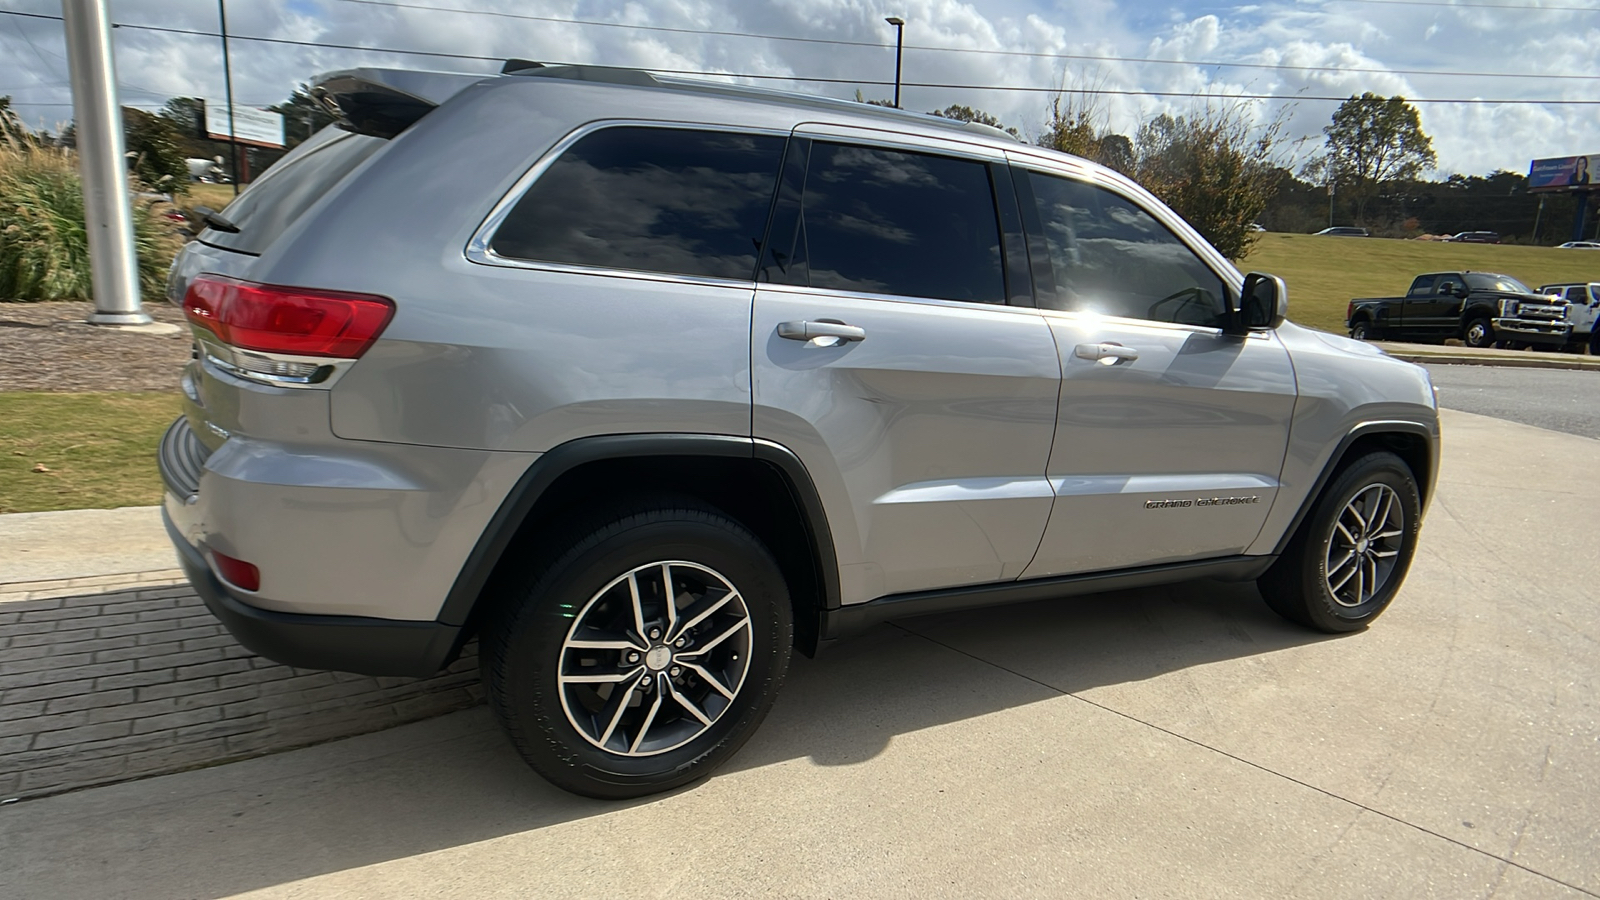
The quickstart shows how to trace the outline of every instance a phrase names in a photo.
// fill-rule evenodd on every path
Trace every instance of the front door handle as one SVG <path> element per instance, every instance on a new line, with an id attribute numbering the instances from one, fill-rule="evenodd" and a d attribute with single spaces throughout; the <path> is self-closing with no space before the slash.
<path id="1" fill-rule="evenodd" d="M 1074 354 L 1077 358 L 1096 361 L 1104 365 L 1115 365 L 1125 362 L 1131 362 L 1139 358 L 1139 353 L 1136 349 L 1112 342 L 1078 344 L 1075 348 Z"/>
<path id="2" fill-rule="evenodd" d="M 785 339 L 807 342 L 817 338 L 837 338 L 840 342 L 863 341 L 866 336 L 865 330 L 857 326 L 852 326 L 836 320 L 821 319 L 785 322 L 780 323 L 777 327 L 778 335 Z"/>

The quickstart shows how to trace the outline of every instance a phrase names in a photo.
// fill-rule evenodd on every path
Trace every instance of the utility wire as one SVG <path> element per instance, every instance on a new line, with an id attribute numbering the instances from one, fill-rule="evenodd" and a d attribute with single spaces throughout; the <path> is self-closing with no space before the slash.
<path id="1" fill-rule="evenodd" d="M 948 90 L 1076 94 L 1206 99 L 1323 101 L 1344 102 L 1349 96 L 1248 94 L 1092 88 L 1072 88 L 1014 85 L 995 85 L 902 81 L 901 86 Z M 230 34 L 230 39 L 270 44 L 488 62 L 503 62 L 503 57 L 330 43 Z M 798 83 L 891 86 L 894 82 L 876 79 L 830 78 L 694 70 L 647 68 L 660 74 L 775 81 Z M 1600 106 L 1600 99 L 1568 100 L 1563 99 L 1489 98 L 1405 98 L 1407 102 L 1416 104 Z M 117 28 L 204 37 L 220 37 L 220 33 L 140 24 L 118 24 Z M 60 16 L 0 10 L 0 15 L 14 15 L 60 21 Z M 550 61 L 552 65 L 578 64 Z"/>
<path id="2" fill-rule="evenodd" d="M 904 49 L 917 51 L 1095 62 L 1192 66 L 1200 68 L 1242 68 L 1280 71 L 1347 72 L 1447 77 L 1475 77 L 1598 80 L 1600 75 L 1509 73 L 1298 65 L 1215 61 L 1194 61 L 1139 57 L 1120 57 L 1028 51 L 907 45 Z M 551 17 L 486 10 L 465 9 L 391 0 L 337 0 L 357 5 L 441 12 L 563 24 L 680 34 L 716 36 L 868 48 L 883 50 L 893 49 L 894 44 L 838 39 L 811 38 L 723 31 L 705 31 L 694 29 Z M 1341 0 L 1347 2 L 1397 3 L 1401 0 Z M 1452 6 L 1457 4 L 1437 3 L 1436 5 Z M 1521 9 L 1536 7 L 1505 7 Z"/>

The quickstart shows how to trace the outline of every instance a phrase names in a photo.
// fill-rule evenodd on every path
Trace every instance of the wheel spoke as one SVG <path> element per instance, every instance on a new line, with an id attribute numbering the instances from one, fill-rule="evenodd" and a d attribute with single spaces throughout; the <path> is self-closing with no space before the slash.
<path id="1" fill-rule="evenodd" d="M 636 571 L 628 573 L 627 578 L 634 622 L 637 633 L 641 640 L 646 639 L 646 632 L 640 592 Z"/>
<path id="2" fill-rule="evenodd" d="M 617 728 L 624 714 L 628 708 L 629 700 L 633 690 L 631 685 L 625 687 L 621 686 L 614 689 L 611 697 L 608 702 L 608 708 L 610 712 L 604 732 L 599 736 L 598 743 L 603 747 L 610 739 Z"/>
<path id="3" fill-rule="evenodd" d="M 1356 575 L 1355 598 L 1356 604 L 1360 604 L 1363 598 L 1365 583 L 1365 574 L 1364 567 L 1359 564 L 1355 568 Z"/>
<path id="4" fill-rule="evenodd" d="M 708 669 L 697 663 L 684 659 L 680 656 L 679 661 L 684 667 L 697 673 L 700 678 L 707 683 L 715 690 L 729 700 L 734 699 L 735 693 L 725 686 L 720 679 L 712 674 Z"/>
<path id="5" fill-rule="evenodd" d="M 1354 546 L 1358 540 L 1355 537 L 1341 522 L 1335 520 L 1334 527 L 1344 537 L 1347 546 Z"/>
<path id="6" fill-rule="evenodd" d="M 1367 528 L 1367 519 L 1361 515 L 1361 512 L 1356 508 L 1361 499 L 1368 491 L 1364 490 L 1356 495 L 1347 506 L 1346 511 L 1350 516 L 1356 520 L 1360 531 L 1364 533 Z"/>
<path id="7" fill-rule="evenodd" d="M 1370 556 L 1377 558 L 1388 558 L 1397 556 L 1399 551 L 1398 550 L 1380 551 L 1372 550 L 1374 551 L 1369 551 Z"/>
<path id="8" fill-rule="evenodd" d="M 747 618 L 743 618 L 714 638 L 696 647 L 692 650 L 679 652 L 678 659 L 697 657 L 709 651 L 726 639 L 741 630 L 747 627 L 749 623 Z"/>
<path id="9" fill-rule="evenodd" d="M 698 625 L 733 600 L 741 599 L 736 591 L 729 589 L 725 595 L 715 600 L 704 600 L 700 602 L 704 608 L 697 610 L 686 620 L 680 622 L 676 633 L 669 634 L 669 638 L 674 638 L 685 633 Z"/>
<path id="10" fill-rule="evenodd" d="M 648 650 L 648 647 L 625 638 L 620 639 L 573 639 L 566 643 L 566 649 L 626 650 L 636 650 L 642 652 Z"/>
<path id="11" fill-rule="evenodd" d="M 682 695 L 669 679 L 662 679 L 662 683 L 671 694 L 673 698 L 682 708 L 699 721 L 703 725 L 708 726 L 713 722 L 700 708 L 687 698 Z"/>
<path id="12" fill-rule="evenodd" d="M 558 680 L 564 684 L 597 684 L 616 683 L 630 680 L 636 678 L 645 671 L 643 666 L 637 666 L 627 671 L 596 674 L 558 674 Z"/>
<path id="13" fill-rule="evenodd" d="M 1393 492 L 1383 488 L 1381 494 L 1383 505 L 1380 513 L 1369 522 L 1368 537 L 1373 537 L 1372 533 L 1385 526 L 1392 511 L 1396 496 Z"/>
<path id="14" fill-rule="evenodd" d="M 1347 564 L 1357 555 L 1354 549 L 1347 551 L 1344 557 L 1337 563 L 1329 566 L 1327 571 L 1330 576 L 1342 569 Z"/>
<path id="15" fill-rule="evenodd" d="M 665 600 L 667 624 L 666 633 L 669 639 L 673 636 L 679 616 L 676 604 L 676 596 L 673 586 L 670 563 L 662 563 L 663 595 Z"/>
<path id="16" fill-rule="evenodd" d="M 1357 564 L 1336 583 L 1329 582 L 1330 592 L 1336 594 L 1356 574 L 1360 567 Z"/>
<path id="17" fill-rule="evenodd" d="M 661 691 L 657 690 L 644 719 L 629 748 L 629 753 L 637 753 L 649 730 L 652 726 L 656 715 L 660 709 L 663 699 Z"/>
<path id="18" fill-rule="evenodd" d="M 1383 540 L 1399 536 L 1403 534 L 1403 528 L 1374 534 L 1371 540 Z"/>

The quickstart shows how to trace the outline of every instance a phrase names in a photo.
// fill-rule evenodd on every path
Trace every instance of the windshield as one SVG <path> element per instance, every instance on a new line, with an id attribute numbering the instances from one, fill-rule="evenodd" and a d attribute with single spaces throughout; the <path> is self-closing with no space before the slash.
<path id="1" fill-rule="evenodd" d="M 1470 288 L 1474 290 L 1484 290 L 1530 294 L 1534 292 L 1517 280 L 1508 276 L 1483 273 L 1466 273 L 1465 278 Z"/>

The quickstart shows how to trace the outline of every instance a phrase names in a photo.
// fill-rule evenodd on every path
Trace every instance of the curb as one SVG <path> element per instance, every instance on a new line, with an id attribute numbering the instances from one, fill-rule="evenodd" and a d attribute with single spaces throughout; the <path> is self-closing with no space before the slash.
<path id="1" fill-rule="evenodd" d="M 1556 353 L 1539 353 L 1535 351 L 1487 350 L 1454 351 L 1450 348 L 1383 342 L 1370 342 L 1375 346 L 1394 358 L 1415 363 L 1422 363 L 1522 368 L 1600 371 L 1600 357 L 1579 356 Z"/>

